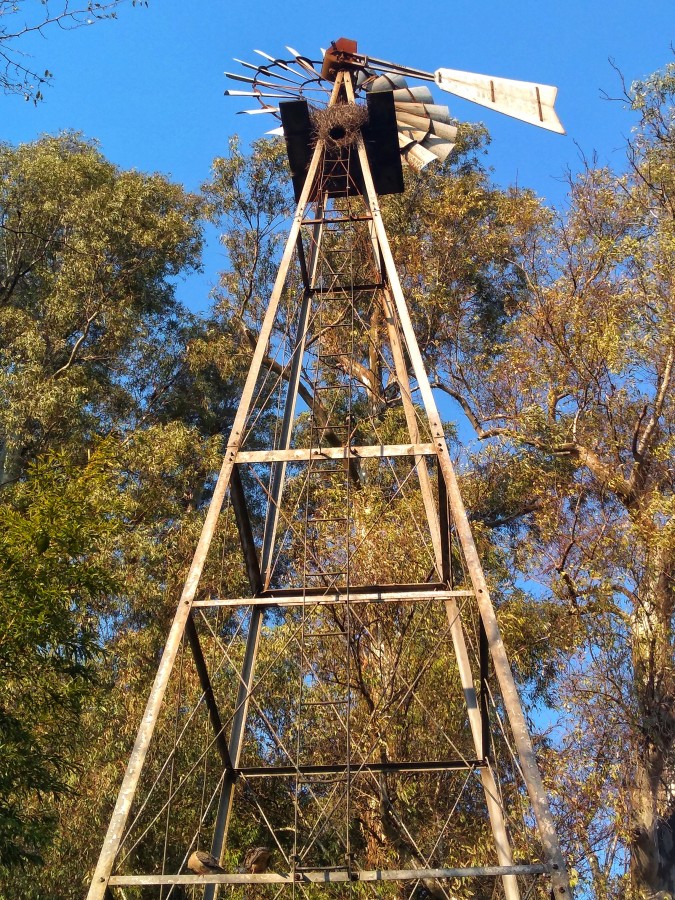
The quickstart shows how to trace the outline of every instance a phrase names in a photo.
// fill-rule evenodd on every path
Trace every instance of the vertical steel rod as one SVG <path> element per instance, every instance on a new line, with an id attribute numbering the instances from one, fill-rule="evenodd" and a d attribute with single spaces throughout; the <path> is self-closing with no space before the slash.
<path id="1" fill-rule="evenodd" d="M 289 449 L 294 421 L 303 358 L 306 344 L 307 326 L 311 306 L 312 288 L 315 276 L 318 250 L 323 225 L 318 221 L 313 228 L 311 253 L 306 275 L 307 279 L 299 312 L 297 329 L 292 354 L 291 370 L 289 376 L 282 426 L 278 449 Z M 269 588 L 273 565 L 273 554 L 285 477 L 286 462 L 274 464 L 269 495 L 262 549 L 261 566 L 265 588 Z M 317 204 L 316 219 L 322 218 L 325 201 L 325 197 L 323 202 Z"/>

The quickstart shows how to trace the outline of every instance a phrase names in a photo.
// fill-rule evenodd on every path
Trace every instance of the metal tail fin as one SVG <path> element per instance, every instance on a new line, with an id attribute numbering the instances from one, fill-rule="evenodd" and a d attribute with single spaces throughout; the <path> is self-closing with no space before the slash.
<path id="1" fill-rule="evenodd" d="M 557 87 L 448 69 L 440 68 L 434 74 L 436 84 L 443 90 L 497 111 L 529 123 L 561 134 L 565 131 L 554 109 Z"/>

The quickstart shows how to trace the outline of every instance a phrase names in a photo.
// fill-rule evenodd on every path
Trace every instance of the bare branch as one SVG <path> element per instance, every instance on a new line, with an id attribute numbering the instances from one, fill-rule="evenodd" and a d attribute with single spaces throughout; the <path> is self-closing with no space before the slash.
<path id="1" fill-rule="evenodd" d="M 485 428 L 482 422 L 465 397 L 440 380 L 437 380 L 432 383 L 432 387 L 439 389 L 458 402 L 475 431 L 478 437 L 482 440 L 501 435 L 510 434 L 509 429 L 501 426 L 494 426 L 490 428 Z"/>
<path id="2" fill-rule="evenodd" d="M 88 336 L 91 325 L 99 314 L 100 310 L 96 310 L 87 320 L 82 333 L 75 343 L 70 354 L 68 361 L 50 376 L 50 380 L 55 378 L 70 368 L 73 364 L 76 358 L 79 349 Z"/>
<path id="3" fill-rule="evenodd" d="M 43 98 L 42 88 L 51 82 L 52 74 L 47 68 L 40 74 L 37 66 L 28 63 L 29 56 L 16 45 L 28 36 L 37 34 L 44 36 L 45 30 L 58 27 L 63 30 L 72 30 L 88 26 L 99 20 L 115 18 L 117 8 L 130 0 L 109 0 L 105 2 L 90 0 L 72 8 L 67 0 L 62 0 L 57 11 L 52 13 L 47 4 L 24 4 L 16 0 L 0 0 L 0 56 L 0 86 L 5 94 L 21 95 L 26 99 L 36 103 Z M 26 19 L 26 13 L 34 8 L 42 11 L 37 18 Z M 131 5 L 147 5 L 147 0 L 131 0 Z"/>
<path id="4" fill-rule="evenodd" d="M 649 448 L 652 440 L 657 423 L 662 413 L 663 405 L 669 389 L 673 370 L 673 365 L 675 358 L 675 347 L 671 346 L 669 351 L 661 380 L 655 400 L 653 410 L 648 422 L 642 435 L 637 444 L 636 458 L 639 464 L 643 464 L 645 455 Z"/>

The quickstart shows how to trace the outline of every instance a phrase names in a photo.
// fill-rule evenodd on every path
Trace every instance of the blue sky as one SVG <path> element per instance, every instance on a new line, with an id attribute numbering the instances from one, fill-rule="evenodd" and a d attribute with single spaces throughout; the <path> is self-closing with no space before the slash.
<path id="1" fill-rule="evenodd" d="M 99 140 L 104 154 L 121 166 L 166 173 L 193 190 L 208 176 L 211 159 L 226 152 L 229 136 L 238 132 L 248 141 L 268 127 L 259 118 L 236 115 L 247 103 L 222 96 L 228 82 L 222 72 L 233 69 L 232 57 L 255 60 L 254 47 L 281 56 L 287 43 L 309 56 L 318 57 L 320 47 L 341 36 L 357 39 L 360 51 L 426 70 L 448 67 L 558 85 L 557 109 L 568 134 L 562 138 L 433 90 L 458 118 L 484 121 L 494 135 L 488 160 L 500 185 L 516 182 L 533 188 L 551 203 L 564 204 L 566 169 L 578 170 L 582 154 L 619 167 L 623 162 L 623 145 L 633 122 L 620 103 L 603 100 L 601 91 L 619 97 L 620 81 L 607 59 L 612 57 L 628 82 L 645 76 L 674 58 L 669 48 L 675 32 L 675 9 L 672 0 L 646 0 L 641 4 L 619 0 L 568 0 L 564 3 L 528 0 L 472 2 L 461 0 L 422 4 L 390 0 L 377 4 L 344 0 L 331 4 L 314 0 L 241 2 L 151 0 L 148 9 L 122 5 L 117 21 L 100 23 L 70 33 L 55 29 L 22 44 L 40 71 L 48 67 L 55 75 L 53 87 L 46 89 L 46 100 L 36 107 L 16 97 L 0 97 L 0 138 L 13 143 L 32 140 L 43 133 L 74 129 Z M 179 286 L 181 297 L 195 309 L 205 309 L 223 257 L 212 235 L 202 274 Z M 26 0 L 25 6 L 38 6 L 38 0 Z"/>

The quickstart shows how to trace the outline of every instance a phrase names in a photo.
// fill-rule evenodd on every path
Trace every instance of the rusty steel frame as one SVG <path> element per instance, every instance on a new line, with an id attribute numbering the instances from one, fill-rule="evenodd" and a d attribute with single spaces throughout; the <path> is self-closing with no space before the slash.
<path id="1" fill-rule="evenodd" d="M 268 591 L 287 463 L 322 458 L 335 459 L 413 456 L 441 585 L 405 591 L 405 586 L 389 586 L 350 595 L 350 602 L 410 602 L 437 598 L 444 602 L 477 759 L 460 762 L 363 764 L 368 771 L 431 771 L 474 767 L 480 772 L 499 865 L 467 868 L 295 873 L 295 879 L 309 882 L 438 879 L 488 875 L 501 877 L 507 900 L 520 898 L 517 875 L 550 874 L 556 898 L 571 897 L 564 863 L 521 706 L 457 482 L 436 404 L 417 342 L 384 227 L 363 140 L 359 134 L 356 146 L 365 187 L 364 198 L 370 223 L 369 236 L 383 284 L 371 286 L 380 291 L 388 337 L 411 444 L 293 450 L 290 445 L 323 222 L 326 196 L 315 202 L 315 219 L 304 218 L 316 184 L 325 145 L 317 141 L 287 240 L 204 525 L 137 736 L 87 898 L 101 900 L 110 896 L 110 886 L 177 884 L 205 885 L 204 900 L 214 900 L 219 884 L 293 883 L 293 877 L 271 873 L 264 875 L 111 875 L 168 682 L 184 633 L 191 648 L 225 774 L 212 841 L 212 854 L 222 857 L 236 779 L 245 770 L 248 777 L 263 777 L 264 771 L 238 769 L 264 613 L 268 606 L 290 606 L 307 601 L 290 591 Z M 245 428 L 294 251 L 299 255 L 304 288 L 292 353 L 279 448 L 272 451 L 241 451 Z M 490 658 L 512 731 L 518 757 L 547 863 L 514 866 L 498 789 L 490 763 L 486 685 Z M 229 742 L 224 742 L 223 727 L 191 612 L 192 607 L 249 605 L 250 619 Z M 248 599 L 195 601 L 198 584 L 229 487 L 253 597 Z M 237 463 L 273 465 L 261 554 L 259 561 Z M 474 596 L 480 614 L 478 678 L 474 679 L 456 597 Z M 450 527 L 461 547 L 474 590 L 451 591 Z M 408 370 L 409 362 L 431 431 L 432 443 L 422 443 Z M 351 74 L 338 72 L 330 102 L 334 103 L 343 89 L 349 102 L 354 100 Z M 438 509 L 425 457 L 435 455 L 438 465 Z M 311 597 L 312 604 L 340 603 L 341 591 L 330 590 Z M 309 264 L 305 258 L 300 229 L 310 224 L 314 226 Z M 265 773 L 280 776 L 297 771 L 295 766 Z"/>

